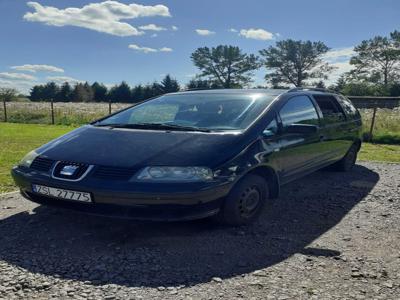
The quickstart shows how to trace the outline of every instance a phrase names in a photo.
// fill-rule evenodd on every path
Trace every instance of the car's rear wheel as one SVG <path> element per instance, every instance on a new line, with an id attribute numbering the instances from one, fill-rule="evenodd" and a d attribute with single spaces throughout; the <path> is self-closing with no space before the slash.
<path id="1" fill-rule="evenodd" d="M 339 161 L 333 165 L 333 166 L 336 171 L 340 171 L 345 172 L 350 171 L 354 166 L 357 159 L 358 150 L 359 148 L 357 144 L 353 144 L 348 151 L 344 157 Z"/>
<path id="2" fill-rule="evenodd" d="M 257 175 L 251 174 L 247 175 L 236 184 L 226 198 L 220 212 L 217 217 L 217 220 L 225 224 L 236 226 L 250 223 L 256 219 L 262 211 L 268 201 L 269 193 L 268 183 L 265 179 Z"/>

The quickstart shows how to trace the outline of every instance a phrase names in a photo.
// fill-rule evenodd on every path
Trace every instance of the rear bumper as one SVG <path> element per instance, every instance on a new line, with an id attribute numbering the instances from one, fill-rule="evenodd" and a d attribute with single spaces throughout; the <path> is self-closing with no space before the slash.
<path id="1" fill-rule="evenodd" d="M 70 209 L 86 213 L 115 217 L 145 220 L 164 221 L 190 220 L 204 218 L 218 213 L 224 197 L 228 194 L 232 184 L 231 182 L 220 182 L 189 184 L 161 184 L 119 183 L 103 180 L 102 181 L 86 179 L 79 182 L 69 182 L 52 178 L 46 174 L 25 168 L 15 167 L 11 172 L 15 182 L 20 189 L 23 196 L 29 200 L 40 204 Z M 32 191 L 32 184 L 37 184 L 72 190 L 82 191 L 92 193 L 93 203 L 85 203 L 74 201 L 58 199 L 37 194 Z"/>

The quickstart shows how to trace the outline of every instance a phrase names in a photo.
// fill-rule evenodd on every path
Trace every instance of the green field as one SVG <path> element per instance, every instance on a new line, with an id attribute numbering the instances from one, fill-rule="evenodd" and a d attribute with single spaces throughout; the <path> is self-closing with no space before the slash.
<path id="1" fill-rule="evenodd" d="M 75 128 L 68 126 L 57 126 L 30 124 L 0 123 L 0 193 L 11 191 L 16 189 L 9 174 L 11 167 L 17 163 L 26 153 L 50 140 L 70 131 Z M 364 143 L 359 156 L 360 160 L 384 161 L 395 162 L 400 162 L 400 145 L 377 145 Z"/>
<path id="2" fill-rule="evenodd" d="M 73 129 L 74 127 L 25 124 L 0 123 L 0 193 L 11 191 L 16 189 L 11 179 L 10 172 L 11 167 L 17 163 L 26 153 L 43 144 Z"/>

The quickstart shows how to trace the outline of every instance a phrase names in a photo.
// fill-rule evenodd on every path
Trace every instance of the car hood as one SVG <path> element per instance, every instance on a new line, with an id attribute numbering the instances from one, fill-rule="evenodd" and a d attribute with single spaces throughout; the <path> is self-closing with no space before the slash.
<path id="1" fill-rule="evenodd" d="M 243 149 L 240 145 L 243 143 L 241 138 L 242 134 L 234 133 L 210 133 L 179 131 L 151 130 L 121 129 L 104 127 L 102 128 L 89 125 L 77 129 L 37 149 L 38 153 L 50 159 L 100 165 L 120 167 L 127 167 L 157 165 L 188 166 L 202 166 L 215 167 L 236 155 Z"/>

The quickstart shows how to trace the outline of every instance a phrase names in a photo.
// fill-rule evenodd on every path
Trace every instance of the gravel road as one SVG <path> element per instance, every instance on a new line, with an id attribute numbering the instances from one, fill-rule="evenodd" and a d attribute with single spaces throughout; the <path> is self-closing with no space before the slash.
<path id="1" fill-rule="evenodd" d="M 16 194 L 5 196 L 0 200 L 0 298 L 9 299 L 25 298 L 36 299 L 227 299 L 400 299 L 400 164 L 361 163 L 350 173 L 336 173 L 321 171 L 284 187 L 281 196 L 270 211 L 264 213 L 260 221 L 250 227 L 230 228 L 218 226 L 207 220 L 181 223 L 149 223 L 110 219 L 36 206 Z"/>

